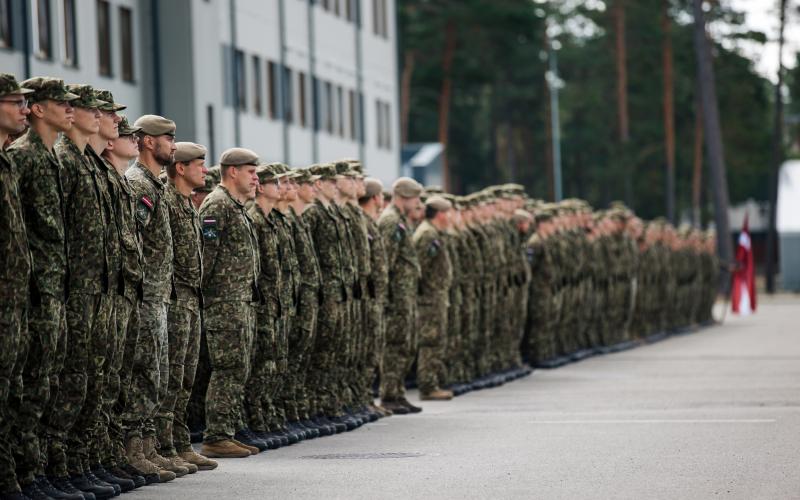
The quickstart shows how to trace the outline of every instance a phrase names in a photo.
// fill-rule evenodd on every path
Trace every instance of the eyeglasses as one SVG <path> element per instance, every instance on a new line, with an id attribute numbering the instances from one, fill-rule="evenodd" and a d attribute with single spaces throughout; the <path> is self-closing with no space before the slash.
<path id="1" fill-rule="evenodd" d="M 14 99 L 0 99 L 0 102 L 7 103 L 15 104 L 19 109 L 26 108 L 28 105 L 28 98 L 24 98 L 20 100 Z"/>

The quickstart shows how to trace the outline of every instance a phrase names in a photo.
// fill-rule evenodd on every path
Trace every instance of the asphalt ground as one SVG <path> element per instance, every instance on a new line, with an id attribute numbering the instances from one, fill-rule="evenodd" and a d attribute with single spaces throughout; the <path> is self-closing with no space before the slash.
<path id="1" fill-rule="evenodd" d="M 186 476 L 167 484 L 148 486 L 124 495 L 130 499 L 278 498 L 305 499 L 445 498 L 462 499 L 527 498 L 703 499 L 707 498 L 776 499 L 800 498 L 800 296 L 781 296 L 764 302 L 756 315 L 743 318 L 728 315 L 723 324 L 618 353 L 594 357 L 553 370 L 537 370 L 530 376 L 497 388 L 469 393 L 450 402 L 424 402 L 421 415 L 389 417 L 348 433 L 304 442 L 244 459 L 221 460 L 218 470 Z M 416 391 L 411 393 L 411 402 L 418 402 Z"/>

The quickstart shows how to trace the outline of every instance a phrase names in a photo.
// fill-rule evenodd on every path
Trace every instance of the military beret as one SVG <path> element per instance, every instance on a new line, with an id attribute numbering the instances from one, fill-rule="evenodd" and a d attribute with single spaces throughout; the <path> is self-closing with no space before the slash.
<path id="1" fill-rule="evenodd" d="M 98 109 L 103 105 L 107 104 L 106 102 L 99 99 L 95 96 L 95 92 L 92 86 L 85 84 L 70 84 L 66 86 L 68 91 L 78 96 L 78 98 L 71 101 L 72 106 L 90 109 Z"/>
<path id="2" fill-rule="evenodd" d="M 168 135 L 175 136 L 176 125 L 173 121 L 158 115 L 143 115 L 135 121 L 134 126 L 141 127 L 141 132 L 147 135 L 154 136 Z"/>
<path id="3" fill-rule="evenodd" d="M 64 84 L 63 80 L 49 77 L 34 77 L 21 82 L 21 86 L 32 91 L 29 95 L 28 99 L 32 102 L 38 102 L 48 100 L 67 102 L 77 99 L 79 96 L 69 91 Z"/>
<path id="4" fill-rule="evenodd" d="M 119 135 L 122 136 L 129 136 L 139 132 L 142 128 L 131 126 L 126 116 L 121 116 L 121 120 L 118 125 Z"/>
<path id="5" fill-rule="evenodd" d="M 552 220 L 553 216 L 553 212 L 549 210 L 545 209 L 541 209 L 536 212 L 534 217 L 537 224 L 546 221 Z"/>
<path id="6" fill-rule="evenodd" d="M 100 100 L 105 101 L 106 104 L 103 105 L 99 108 L 104 111 L 114 112 L 121 111 L 127 108 L 127 106 L 117 103 L 114 100 L 113 94 L 109 90 L 99 89 L 95 89 L 95 97 Z"/>
<path id="7" fill-rule="evenodd" d="M 315 164 L 309 167 L 310 173 L 322 180 L 334 180 L 337 174 L 335 166 L 331 164 Z"/>
<path id="8" fill-rule="evenodd" d="M 521 223 L 527 221 L 533 221 L 534 219 L 533 217 L 528 211 L 520 209 L 516 209 L 512 216 L 512 222 L 516 224 Z"/>
<path id="9" fill-rule="evenodd" d="M 402 197 L 403 198 L 412 198 L 419 197 L 423 191 L 422 185 L 412 178 L 406 177 L 399 178 L 393 183 L 392 188 L 393 195 Z"/>
<path id="10" fill-rule="evenodd" d="M 202 145 L 189 142 L 178 142 L 175 144 L 176 148 L 174 155 L 174 162 L 181 162 L 186 163 L 198 159 L 205 159 L 208 150 Z"/>
<path id="11" fill-rule="evenodd" d="M 365 187 L 365 191 L 364 198 L 370 198 L 380 195 L 383 191 L 383 185 L 380 180 L 372 177 L 366 177 L 364 183 Z"/>
<path id="12" fill-rule="evenodd" d="M 257 165 L 260 163 L 258 155 L 251 150 L 244 148 L 234 147 L 223 152 L 220 158 L 220 166 L 227 166 Z"/>
<path id="13" fill-rule="evenodd" d="M 34 90 L 26 88 L 22 88 L 17 81 L 14 75 L 7 73 L 0 73 L 0 97 L 10 95 L 23 95 L 32 93 Z"/>
<path id="14" fill-rule="evenodd" d="M 205 185 L 194 190 L 196 192 L 211 192 L 219 184 L 220 180 L 220 167 L 217 165 L 209 168 L 206 174 L 205 181 Z"/>
<path id="15" fill-rule="evenodd" d="M 440 194 L 444 194 L 444 190 L 441 186 L 435 185 L 431 185 L 433 186 L 425 186 L 424 191 L 426 195 Z"/>
<path id="16" fill-rule="evenodd" d="M 296 183 L 301 184 L 309 184 L 319 179 L 319 177 L 313 174 L 306 168 L 297 168 L 292 173 L 292 178 Z"/>
<path id="17" fill-rule="evenodd" d="M 258 166 L 256 170 L 256 174 L 258 178 L 259 184 L 264 184 L 273 182 L 278 181 L 277 173 L 274 165 L 270 164 L 263 164 Z"/>
<path id="18" fill-rule="evenodd" d="M 355 177 L 360 175 L 352 169 L 350 164 L 346 161 L 337 161 L 334 165 L 336 170 L 336 174 L 340 176 L 344 176 Z"/>
<path id="19" fill-rule="evenodd" d="M 435 195 L 428 198 L 425 202 L 425 207 L 431 207 L 438 211 L 446 211 L 452 208 L 452 203 L 443 197 L 443 196 Z"/>

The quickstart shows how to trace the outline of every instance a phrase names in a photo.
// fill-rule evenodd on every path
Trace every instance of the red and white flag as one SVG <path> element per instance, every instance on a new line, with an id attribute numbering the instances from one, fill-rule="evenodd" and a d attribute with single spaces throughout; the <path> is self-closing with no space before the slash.
<path id="1" fill-rule="evenodd" d="M 745 217 L 742 230 L 739 237 L 736 254 L 736 269 L 733 274 L 732 299 L 732 308 L 733 312 L 744 316 L 754 313 L 756 309 L 755 274 L 754 269 L 752 248 L 749 230 L 748 213 Z"/>

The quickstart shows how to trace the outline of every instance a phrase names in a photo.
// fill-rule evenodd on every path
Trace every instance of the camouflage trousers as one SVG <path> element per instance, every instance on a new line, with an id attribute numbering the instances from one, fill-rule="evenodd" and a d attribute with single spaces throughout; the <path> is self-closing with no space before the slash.
<path id="1" fill-rule="evenodd" d="M 250 373 L 252 352 L 256 329 L 256 306 L 249 302 L 217 302 L 205 308 L 205 320 L 206 336 L 211 368 L 211 373 L 206 398 L 206 412 L 207 428 L 204 438 L 205 442 L 210 443 L 230 438 L 245 425 L 242 411 L 244 403 L 244 387 Z"/>
<path id="2" fill-rule="evenodd" d="M 29 342 L 28 335 L 28 307 L 26 303 L 13 303 L 9 301 L 0 305 L 0 371 L 0 493 L 15 491 L 19 489 L 16 478 L 15 463 L 13 453 L 14 442 L 11 435 L 16 409 L 20 408 L 23 396 L 22 372 L 25 362 L 25 345 Z"/>
<path id="3" fill-rule="evenodd" d="M 477 311 L 479 306 L 475 287 L 471 283 L 464 286 L 462 294 L 464 304 L 459 312 L 461 316 L 460 320 L 461 328 L 461 348 L 459 353 L 464 371 L 462 380 L 458 380 L 458 382 L 468 382 L 478 376 L 476 367 L 472 353 L 473 346 L 476 341 L 478 333 L 478 318 Z"/>
<path id="4" fill-rule="evenodd" d="M 307 376 L 309 355 L 313 345 L 313 327 L 305 318 L 301 319 L 297 316 L 292 316 L 288 329 L 286 339 L 286 352 L 284 364 L 286 368 L 282 376 L 283 383 L 278 395 L 279 403 L 285 413 L 286 420 L 292 422 L 303 419 L 310 404 L 307 400 L 307 395 L 304 391 Z"/>
<path id="5" fill-rule="evenodd" d="M 265 307 L 261 307 L 257 314 L 257 325 L 251 360 L 251 371 L 245 387 L 244 402 L 249 428 L 257 432 L 266 432 L 270 430 L 269 423 L 270 418 L 276 419 L 276 411 L 273 400 L 278 390 L 280 381 L 278 377 L 277 368 L 278 335 L 279 321 L 272 312 L 267 312 Z"/>
<path id="6" fill-rule="evenodd" d="M 127 439 L 134 437 L 148 437 L 155 436 L 155 426 L 153 421 L 161 400 L 167 389 L 169 364 L 168 349 L 167 314 L 168 304 L 163 301 L 141 301 L 139 309 L 138 333 L 136 342 L 134 363 L 125 407 L 122 416 L 122 425 Z"/>
<path id="7" fill-rule="evenodd" d="M 428 393 L 441 388 L 444 384 L 444 379 L 446 372 L 445 362 L 447 331 L 447 299 L 441 299 L 432 302 L 420 303 L 418 307 L 420 328 L 417 367 L 417 382 L 421 393 Z"/>
<path id="8" fill-rule="evenodd" d="M 463 308 L 463 297 L 459 285 L 455 285 L 456 291 L 451 291 L 451 296 L 450 305 L 447 309 L 447 328 L 445 333 L 446 343 L 445 351 L 448 364 L 446 376 L 443 382 L 445 385 L 458 382 L 465 378 L 465 373 L 464 361 L 462 355 L 462 347 L 464 342 L 461 322 L 462 316 L 461 312 Z"/>
<path id="9" fill-rule="evenodd" d="M 187 421 L 187 406 L 194 382 L 199 357 L 200 327 L 200 303 L 198 298 L 175 300 L 169 305 L 167 319 L 169 368 L 168 373 L 167 389 L 160 401 L 159 407 L 155 420 L 161 456 L 174 456 L 179 451 L 185 451 L 191 448 L 190 436 Z"/>
<path id="10" fill-rule="evenodd" d="M 115 296 L 114 317 L 116 325 L 116 337 L 115 352 L 109 365 L 109 375 L 103 397 L 102 415 L 106 430 L 105 443 L 102 447 L 101 463 L 107 466 L 120 465 L 128 462 L 125 453 L 125 436 L 122 424 L 122 411 L 126 405 L 134 362 L 138 335 L 138 319 L 139 305 L 138 300 L 122 296 Z"/>
<path id="11" fill-rule="evenodd" d="M 371 298 L 364 302 L 363 313 L 363 333 L 364 363 L 361 372 L 359 401 L 360 405 L 367 405 L 373 403 L 373 383 L 377 374 L 381 373 L 386 342 L 384 328 L 383 305 L 381 301 L 375 298 Z"/>
<path id="12" fill-rule="evenodd" d="M 298 406 L 298 412 L 305 418 L 313 416 L 319 413 L 319 409 L 314 407 L 313 388 L 309 386 L 308 379 L 313 355 L 316 333 L 316 327 L 319 304 L 319 293 L 316 287 L 303 286 L 300 292 L 297 311 L 293 328 L 297 331 L 296 337 L 305 340 L 301 343 L 304 347 L 299 354 L 299 368 L 300 376 L 295 394 L 296 402 Z"/>
<path id="13" fill-rule="evenodd" d="M 530 288 L 528 304 L 527 305 L 528 310 L 525 329 L 525 354 L 530 364 L 535 365 L 542 361 L 550 358 L 550 351 L 548 331 L 548 323 L 551 312 L 551 306 L 552 298 L 549 290 L 545 284 L 537 283 L 532 283 Z"/>
<path id="14" fill-rule="evenodd" d="M 380 397 L 383 401 L 393 401 L 405 397 L 404 381 L 413 364 L 416 353 L 417 340 L 416 335 L 416 306 L 413 296 L 402 300 L 390 300 L 385 309 L 385 347 L 381 377 Z"/>
<path id="15" fill-rule="evenodd" d="M 313 355 L 307 376 L 307 383 L 315 392 L 313 405 L 326 415 L 331 416 L 341 415 L 340 389 L 339 382 L 335 377 L 338 370 L 335 364 L 337 359 L 336 354 L 337 350 L 341 349 L 341 337 L 347 303 L 334 294 L 327 294 L 323 293 L 317 316 L 316 335 L 314 341 Z"/>

